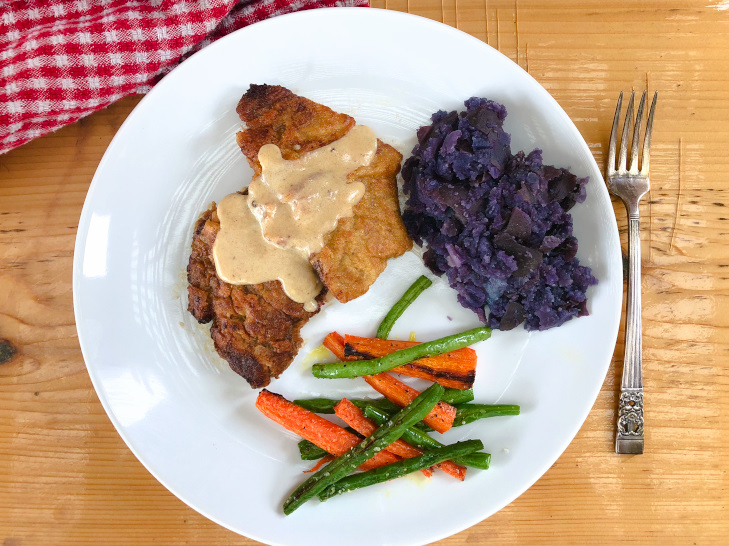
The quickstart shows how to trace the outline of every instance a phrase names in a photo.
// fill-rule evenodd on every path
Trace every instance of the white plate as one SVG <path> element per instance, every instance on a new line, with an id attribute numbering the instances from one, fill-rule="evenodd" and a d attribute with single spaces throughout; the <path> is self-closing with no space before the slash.
<path id="1" fill-rule="evenodd" d="M 485 519 L 521 494 L 555 462 L 584 422 L 602 384 L 616 340 L 622 291 L 620 247 L 614 214 L 598 168 L 586 144 L 566 114 L 540 85 L 505 56 L 466 34 L 422 18 L 376 9 L 337 9 L 302 12 L 265 21 L 232 34 L 197 53 L 170 74 L 143 99 L 118 132 L 100 164 L 88 194 L 80 222 L 74 260 L 74 304 L 81 347 L 98 396 L 124 441 L 154 476 L 183 501 L 211 519 L 239 533 L 271 544 L 421 544 L 445 537 Z M 571 168 L 578 176 L 590 175 L 587 201 L 573 210 L 580 260 L 591 268 L 601 283 L 588 291 L 590 315 L 543 333 L 499 332 L 478 347 L 477 401 L 522 404 L 522 416 L 487 420 L 451 431 L 445 439 L 481 438 L 494 458 L 489 471 L 470 470 L 464 484 L 438 474 L 427 482 L 420 475 L 352 493 L 321 504 L 312 501 L 287 518 L 281 514 L 281 502 L 304 477 L 294 437 L 260 415 L 254 408 L 255 393 L 215 355 L 206 327 L 199 326 L 186 311 L 185 271 L 193 222 L 209 203 L 246 184 L 251 172 L 235 143 L 237 101 L 251 83 L 281 84 L 305 96 L 351 115 L 408 155 L 415 141 L 414 132 L 437 109 L 458 109 L 470 95 L 490 97 L 506 105 L 513 150 L 543 148 L 545 163 Z M 372 336 L 383 313 L 424 269 L 413 253 L 391 263 L 366 296 L 346 305 L 331 304 L 303 329 L 306 345 L 288 371 L 270 387 L 288 397 L 370 394 L 362 380 L 313 380 L 305 356 L 331 330 Z M 424 340 L 478 325 L 475 316 L 458 305 L 452 290 L 439 280 L 397 323 L 392 337 L 406 337 L 413 330 Z"/>

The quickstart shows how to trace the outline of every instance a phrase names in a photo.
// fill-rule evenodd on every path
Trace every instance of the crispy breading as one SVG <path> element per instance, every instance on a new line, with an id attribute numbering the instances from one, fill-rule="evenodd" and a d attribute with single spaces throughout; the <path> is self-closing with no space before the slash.
<path id="1" fill-rule="evenodd" d="M 400 214 L 397 189 L 395 178 L 400 166 L 401 154 L 391 147 L 378 141 L 377 157 L 370 165 L 357 169 L 357 179 L 365 184 L 367 189 L 362 199 L 354 208 L 354 216 L 340 219 L 335 230 L 325 237 L 325 245 L 320 252 L 311 257 L 311 262 L 327 289 L 341 302 L 346 302 L 364 294 L 384 270 L 389 258 L 399 256 L 412 247 L 412 242 L 405 230 Z"/>
<path id="2" fill-rule="evenodd" d="M 218 278 L 212 256 L 212 247 L 220 227 L 214 203 L 196 222 L 188 268 L 188 309 L 200 323 L 212 322 L 211 333 L 218 354 L 255 388 L 266 386 L 289 366 L 302 344 L 300 330 L 313 314 L 288 297 L 279 281 L 250 285 L 231 285 Z M 339 220 L 337 227 L 325 237 L 326 246 L 310 260 L 326 287 L 316 300 L 321 306 L 327 289 L 340 301 L 345 302 L 364 294 L 384 269 L 388 258 L 400 255 L 413 246 L 400 217 L 396 179 L 402 157 L 395 149 L 379 141 L 376 156 L 372 163 L 351 173 L 348 179 L 361 181 L 367 187 L 364 196 L 354 208 L 352 217 Z M 257 175 L 261 169 L 257 157 L 260 147 L 268 143 L 277 144 L 285 159 L 293 159 L 342 138 L 356 123 L 353 118 L 301 97 L 280 86 L 252 85 L 238 105 L 237 112 L 248 127 L 237 134 L 237 142 Z"/>
<path id="3" fill-rule="evenodd" d="M 237 143 L 246 157 L 256 176 L 261 174 L 261 166 L 258 160 L 258 152 L 264 144 L 274 144 L 279 147 L 283 158 L 289 160 L 297 159 L 306 153 L 322 147 L 344 136 L 355 124 L 355 120 L 349 116 L 337 113 L 327 107 L 296 95 L 284 87 L 253 84 L 239 101 L 236 111 L 247 127 L 242 131 L 237 133 Z"/>
<path id="4" fill-rule="evenodd" d="M 289 366 L 301 346 L 300 330 L 314 313 L 305 312 L 303 305 L 293 301 L 285 293 L 279 280 L 253 285 L 231 285 L 218 278 L 212 258 L 212 247 L 220 227 L 216 212 L 215 203 L 199 217 L 194 230 L 191 255 L 188 266 L 188 309 L 200 323 L 212 322 L 211 333 L 217 353 L 227 361 L 234 371 L 245 378 L 253 388 L 266 386 Z M 321 304 L 323 292 L 317 300 Z"/>
<path id="5" fill-rule="evenodd" d="M 335 229 L 325 237 L 325 246 L 320 252 L 311 256 L 310 260 L 326 288 L 341 302 L 347 302 L 364 294 L 385 268 L 389 258 L 400 256 L 413 246 L 400 216 L 396 178 L 402 157 L 394 148 L 378 140 L 377 154 L 371 164 L 357 169 L 348 175 L 348 180 L 363 182 L 366 188 L 364 196 L 354 208 L 352 217 L 340 219 Z M 257 175 L 262 171 L 257 155 L 263 145 L 271 143 L 280 147 L 284 159 L 296 159 L 305 153 L 329 144 L 345 135 L 356 123 L 350 116 L 337 113 L 324 106 L 299 96 L 280 86 L 252 85 L 239 102 L 237 112 L 248 127 L 237 134 L 237 142 Z"/>

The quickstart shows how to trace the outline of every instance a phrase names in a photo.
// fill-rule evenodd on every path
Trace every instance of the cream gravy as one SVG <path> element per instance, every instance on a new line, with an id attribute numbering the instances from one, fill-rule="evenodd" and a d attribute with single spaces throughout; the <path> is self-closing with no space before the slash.
<path id="1" fill-rule="evenodd" d="M 259 150 L 258 158 L 262 168 L 261 176 L 253 180 L 249 187 L 249 206 L 261 225 L 264 238 L 279 247 L 298 251 L 307 257 L 321 250 L 324 245 L 324 236 L 335 228 L 339 219 L 352 216 L 354 207 L 364 195 L 365 187 L 361 182 L 347 182 L 347 175 L 361 166 L 369 165 L 376 154 L 377 140 L 372 130 L 365 126 L 355 126 L 342 138 L 328 145 L 308 153 L 298 159 L 290 161 L 283 159 L 279 148 L 271 144 L 265 145 Z"/>
<path id="2" fill-rule="evenodd" d="M 218 277 L 231 284 L 255 284 L 275 280 L 280 280 L 286 293 L 293 301 L 303 303 L 306 311 L 316 311 L 316 298 L 323 286 L 307 259 L 324 246 L 324 236 L 335 228 L 339 219 L 352 216 L 354 207 L 364 195 L 365 185 L 359 182 L 347 183 L 347 175 L 361 166 L 369 165 L 376 154 L 377 140 L 372 130 L 364 126 L 355 126 L 342 138 L 328 145 L 308 153 L 295 160 L 284 160 L 278 147 L 271 144 L 263 146 L 258 153 L 263 173 L 251 181 L 247 196 L 237 193 L 226 196 L 219 204 L 216 211 L 221 225 L 213 247 L 213 256 Z"/>
<path id="3" fill-rule="evenodd" d="M 276 247 L 263 238 L 260 225 L 248 207 L 247 196 L 235 193 L 227 196 L 218 204 L 217 213 L 221 227 L 213 245 L 213 255 L 217 273 L 220 278 L 230 284 L 255 284 L 275 280 L 281 281 L 284 291 L 294 301 L 304 304 L 304 308 L 311 312 L 316 310 L 318 306 L 315 300 L 322 288 L 321 282 L 306 258 L 297 253 Z"/>

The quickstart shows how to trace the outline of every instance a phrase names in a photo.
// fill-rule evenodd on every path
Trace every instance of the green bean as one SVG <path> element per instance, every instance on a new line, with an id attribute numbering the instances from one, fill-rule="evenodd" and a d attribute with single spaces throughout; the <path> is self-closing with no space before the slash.
<path id="1" fill-rule="evenodd" d="M 379 408 L 384 411 L 389 411 L 395 413 L 401 409 L 398 405 L 388 399 L 383 397 L 384 398 L 372 399 L 373 400 L 363 399 L 351 400 L 357 407 L 363 411 L 367 405 L 372 405 Z"/>
<path id="2" fill-rule="evenodd" d="M 395 304 L 387 314 L 379 326 L 377 332 L 376 337 L 382 339 L 387 339 L 394 324 L 403 313 L 424 290 L 431 286 L 432 281 L 426 277 L 421 275 L 406 291 L 400 299 Z"/>
<path id="3" fill-rule="evenodd" d="M 283 504 L 283 510 L 286 515 L 290 514 L 304 503 L 332 484 L 345 477 L 360 465 L 398 439 L 406 429 L 423 419 L 442 397 L 444 388 L 436 383 L 418 395 L 415 400 L 392 417 L 387 423 L 376 430 L 368 437 L 345 453 L 339 456 L 315 473 L 298 487 Z"/>
<path id="4" fill-rule="evenodd" d="M 457 411 L 453 426 L 461 426 L 481 419 L 501 416 L 520 415 L 520 406 L 516 405 L 498 405 L 476 404 L 467 404 L 456 404 Z"/>
<path id="5" fill-rule="evenodd" d="M 476 452 L 470 454 L 464 455 L 453 460 L 454 463 L 464 466 L 486 470 L 490 468 L 491 455 L 488 453 Z"/>
<path id="6" fill-rule="evenodd" d="M 316 398 L 294 400 L 294 403 L 315 413 L 322 414 L 334 414 L 334 408 L 340 399 Z M 472 401 L 474 398 L 472 389 L 461 389 L 445 388 L 442 401 L 453 405 Z M 395 413 L 401 408 L 386 398 L 377 398 L 375 399 L 348 399 L 363 411 L 367 405 L 372 405 L 386 411 Z"/>
<path id="7" fill-rule="evenodd" d="M 445 388 L 445 393 L 440 401 L 453 405 L 472 401 L 474 397 L 472 389 L 459 390 L 459 389 Z M 373 399 L 372 401 L 364 400 L 352 400 L 363 412 L 368 404 L 376 407 L 384 412 L 388 415 L 393 415 L 400 407 L 386 399 Z M 425 432 L 431 432 L 434 430 L 423 422 L 420 422 L 413 426 Z M 320 412 L 323 413 L 333 413 L 333 405 L 331 412 Z"/>
<path id="8" fill-rule="evenodd" d="M 442 401 L 454 405 L 474 401 L 474 396 L 473 389 L 463 389 L 445 388 L 445 392 L 441 400 Z"/>
<path id="9" fill-rule="evenodd" d="M 320 448 L 308 440 L 301 440 L 298 444 L 301 459 L 307 461 L 313 460 L 317 460 L 328 454 L 326 451 Z"/>
<path id="10" fill-rule="evenodd" d="M 444 445 L 424 432 L 412 426 L 403 433 L 402 439 L 412 445 L 426 451 L 443 447 Z M 472 453 L 454 459 L 453 462 L 462 465 L 482 469 L 489 469 L 491 455 L 487 453 Z M 389 419 L 389 415 L 379 409 L 369 405 L 365 410 L 365 415 L 376 423 L 381 424 L 385 422 Z"/>
<path id="11" fill-rule="evenodd" d="M 348 476 L 329 486 L 318 494 L 320 500 L 324 501 L 333 496 L 393 479 L 427 468 L 447 460 L 475 452 L 484 448 L 481 440 L 468 440 L 444 447 L 432 450 L 420 456 L 406 459 L 365 472 Z"/>
<path id="12" fill-rule="evenodd" d="M 466 404 L 457 406 L 457 414 L 453 426 L 460 426 L 484 418 L 519 414 L 519 406 L 507 405 Z M 356 405 L 365 412 L 366 416 L 380 425 L 388 419 L 390 415 L 395 413 L 399 408 L 393 404 L 395 411 L 390 406 L 382 410 L 383 401 L 390 402 L 386 399 L 374 399 L 370 401 L 362 400 L 352 400 Z M 414 426 L 403 435 L 403 439 L 407 442 L 422 449 L 430 449 L 444 446 L 439 442 L 428 435 L 425 431 Z M 328 453 L 307 440 L 301 440 L 298 444 L 301 460 L 317 460 Z M 333 406 L 337 401 L 332 400 L 332 411 L 317 411 L 317 413 L 333 413 Z M 463 462 L 467 466 L 477 466 L 484 469 L 483 462 L 474 465 Z M 447 398 L 447 393 L 443 396 L 442 401 L 452 403 Z M 484 468 L 488 468 L 488 460 L 486 460 Z M 325 399 L 312 399 L 318 402 Z M 455 395 L 459 390 L 453 389 Z M 302 407 L 308 407 L 302 403 Z"/>
<path id="13" fill-rule="evenodd" d="M 503 405 L 471 404 L 465 403 L 456 405 L 456 416 L 454 420 L 453 427 L 462 426 L 481 419 L 493 417 L 516 415 L 520 415 L 520 406 L 516 405 Z M 418 423 L 416 427 L 425 432 L 431 432 L 434 430 L 424 423 Z"/>
<path id="14" fill-rule="evenodd" d="M 403 435 L 402 439 L 408 443 L 422 449 L 430 449 L 444 446 L 442 444 L 417 428 L 411 426 Z M 370 419 L 379 425 L 383 424 L 390 418 L 390 414 L 372 406 L 367 406 L 364 411 L 366 417 Z"/>
<path id="15" fill-rule="evenodd" d="M 338 400 L 323 398 L 312 398 L 310 399 L 298 399 L 293 401 L 294 403 L 303 408 L 318 414 L 334 414 L 334 406 L 339 402 Z"/>
<path id="16" fill-rule="evenodd" d="M 321 378 L 349 378 L 377 374 L 408 363 L 418 359 L 442 354 L 466 347 L 490 337 L 492 331 L 487 327 L 480 327 L 468 331 L 412 346 L 392 353 L 383 357 L 371 360 L 349 361 L 321 364 L 315 364 L 312 369 L 314 376 Z"/>
<path id="17" fill-rule="evenodd" d="M 312 398 L 310 399 L 304 399 L 294 400 L 294 403 L 315 413 L 324 414 L 334 414 L 334 407 L 340 400 L 336 399 L 318 398 Z M 389 400 L 385 398 L 379 398 L 375 399 L 350 399 L 350 401 L 363 410 L 366 405 L 371 404 L 382 409 L 393 413 L 399 411 L 400 407 Z M 448 397 L 452 399 L 455 393 Z M 459 402 L 465 402 L 468 400 L 459 400 Z M 445 389 L 448 391 L 457 389 Z M 457 402 L 449 402 L 452 403 L 459 403 Z"/>

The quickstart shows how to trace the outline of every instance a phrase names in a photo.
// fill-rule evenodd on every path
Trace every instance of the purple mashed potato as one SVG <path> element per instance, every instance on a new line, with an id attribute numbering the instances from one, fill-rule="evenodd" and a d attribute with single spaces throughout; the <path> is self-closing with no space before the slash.
<path id="1" fill-rule="evenodd" d="M 502 129 L 507 110 L 497 102 L 475 97 L 465 101 L 466 111 L 460 113 L 439 111 L 432 116 L 433 124 L 418 129 L 418 142 L 402 170 L 407 203 L 403 217 L 410 236 L 420 245 L 428 243 L 424 258 L 426 266 L 438 275 L 445 274 L 451 286 L 457 290 L 459 303 L 477 313 L 481 321 L 494 328 L 511 329 L 524 322 L 526 330 L 543 330 L 560 325 L 573 317 L 587 315 L 586 289 L 597 282 L 590 269 L 580 265 L 576 255 L 578 244 L 572 233 L 572 219 L 568 211 L 576 204 L 585 200 L 587 178 L 578 178 L 567 170 L 542 164 L 541 150 L 511 154 L 510 135 Z"/>

